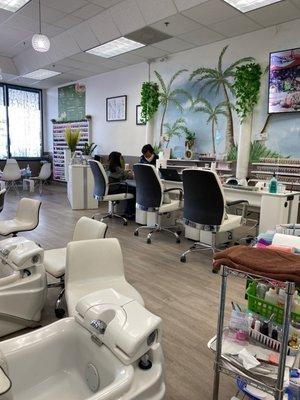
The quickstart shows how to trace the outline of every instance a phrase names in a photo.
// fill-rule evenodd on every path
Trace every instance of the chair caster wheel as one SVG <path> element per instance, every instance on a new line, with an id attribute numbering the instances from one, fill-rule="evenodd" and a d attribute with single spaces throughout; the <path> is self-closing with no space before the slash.
<path id="1" fill-rule="evenodd" d="M 125 220 L 123 223 L 124 226 L 127 226 L 128 224 L 127 220 L 126 222 Z"/>
<path id="2" fill-rule="evenodd" d="M 59 309 L 55 309 L 55 314 L 58 319 L 59 319 L 63 318 L 65 314 L 65 310 L 61 308 L 57 308 Z"/>
<path id="3" fill-rule="evenodd" d="M 135 230 L 134 232 L 134 236 L 139 236 L 139 232 Z"/>
<path id="4" fill-rule="evenodd" d="M 186 256 L 182 256 L 181 255 L 180 260 L 182 263 L 186 263 Z"/>
<path id="5" fill-rule="evenodd" d="M 149 238 L 147 238 L 147 244 L 151 244 L 151 239 Z"/>
<path id="6" fill-rule="evenodd" d="M 182 231 L 181 232 L 180 230 L 176 232 L 178 235 L 181 235 Z"/>
<path id="7" fill-rule="evenodd" d="M 176 241 L 176 243 L 180 243 L 181 242 L 180 238 L 177 238 Z"/>

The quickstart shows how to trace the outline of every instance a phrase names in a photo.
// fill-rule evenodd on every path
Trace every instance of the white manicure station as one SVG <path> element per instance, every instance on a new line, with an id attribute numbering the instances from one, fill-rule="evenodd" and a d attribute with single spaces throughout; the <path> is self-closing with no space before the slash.
<path id="1" fill-rule="evenodd" d="M 21 237 L 14 237 L 0 241 L 0 337 L 21 329 L 28 327 L 34 327 L 38 325 L 46 297 L 46 276 L 43 264 L 43 249 L 33 242 Z"/>
<path id="2" fill-rule="evenodd" d="M 98 201 L 94 198 L 93 194 L 94 188 L 94 179 L 89 165 L 74 164 L 76 165 L 69 165 L 68 174 L 67 191 L 68 199 L 70 203 L 72 209 L 98 209 Z"/>
<path id="3" fill-rule="evenodd" d="M 251 190 L 250 187 L 242 188 L 233 188 L 224 186 L 223 188 L 227 201 L 243 200 L 247 200 L 250 206 L 260 208 L 259 233 L 274 229 L 276 225 L 283 224 L 292 224 L 297 223 L 299 204 L 300 192 L 291 191 L 287 191 L 283 193 L 275 193 L 277 194 L 269 193 L 264 190 Z M 183 182 L 163 181 L 165 188 L 174 187 L 183 187 Z"/>
<path id="4" fill-rule="evenodd" d="M 74 317 L 64 319 L 30 333 L 0 343 L 0 365 L 7 365 L 6 372 L 2 368 L 2 372 L 11 383 L 11 389 L 1 396 L 1 400 L 58 400 L 163 400 L 165 392 L 163 369 L 163 356 L 161 346 L 161 319 L 148 311 L 136 301 L 122 295 L 112 289 L 107 289 L 87 295 L 78 302 Z M 6 380 L 5 387 L 9 386 Z"/>

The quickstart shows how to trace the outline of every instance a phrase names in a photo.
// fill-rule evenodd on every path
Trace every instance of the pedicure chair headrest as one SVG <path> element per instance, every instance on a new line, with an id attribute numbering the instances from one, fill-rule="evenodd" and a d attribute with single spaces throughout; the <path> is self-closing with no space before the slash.
<path id="1" fill-rule="evenodd" d="M 22 237 L 15 237 L 7 239 L 0 242 L 0 259 L 3 264 L 8 264 L 13 270 L 18 271 L 31 268 L 32 267 L 40 264 L 43 262 L 43 258 L 44 250 L 35 243 Z"/>
<path id="2" fill-rule="evenodd" d="M 92 334 L 92 337 L 96 338 L 98 342 L 106 345 L 123 363 L 127 365 L 131 364 L 140 358 L 161 340 L 161 318 L 151 313 L 136 301 L 126 297 L 111 289 L 105 289 L 90 294 L 82 298 L 77 304 L 76 308 L 75 319 Z"/>

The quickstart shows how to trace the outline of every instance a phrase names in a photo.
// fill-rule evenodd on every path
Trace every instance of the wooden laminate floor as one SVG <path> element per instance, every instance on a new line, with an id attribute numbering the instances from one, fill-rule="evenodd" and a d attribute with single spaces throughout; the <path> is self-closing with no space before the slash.
<path id="1" fill-rule="evenodd" d="M 156 234 L 151 245 L 145 243 L 145 231 L 138 237 L 132 236 L 136 224 L 131 222 L 125 227 L 118 221 L 109 221 L 108 237 L 116 237 L 120 240 L 124 256 L 126 278 L 143 296 L 147 308 L 163 319 L 163 347 L 165 358 L 166 400 L 204 400 L 212 398 L 213 367 L 213 355 L 207 348 L 207 342 L 215 334 L 219 300 L 219 289 L 220 277 L 211 273 L 211 255 L 198 253 L 190 255 L 186 264 L 179 263 L 179 255 L 192 244 L 184 238 L 180 244 L 176 244 L 174 238 L 166 234 Z M 61 184 L 53 184 L 45 187 L 43 195 L 25 193 L 21 193 L 22 196 L 42 198 L 42 205 L 40 223 L 37 229 L 23 235 L 37 241 L 46 249 L 65 246 L 71 239 L 75 223 L 82 215 L 91 216 L 94 210 L 74 211 L 69 207 L 66 196 L 66 187 Z M 46 325 L 56 320 L 53 310 L 57 289 L 49 289 L 47 303 L 43 313 L 42 324 Z M 7 193 L 4 209 L 0 216 L 2 220 L 13 216 L 19 199 L 15 192 Z M 231 279 L 228 291 L 228 304 L 231 299 L 243 301 L 244 282 Z M 230 399 L 235 393 L 235 386 L 229 378 L 221 378 L 220 400 Z M 105 212 L 107 208 L 102 206 L 101 210 Z M 228 305 L 227 313 L 231 310 Z"/>

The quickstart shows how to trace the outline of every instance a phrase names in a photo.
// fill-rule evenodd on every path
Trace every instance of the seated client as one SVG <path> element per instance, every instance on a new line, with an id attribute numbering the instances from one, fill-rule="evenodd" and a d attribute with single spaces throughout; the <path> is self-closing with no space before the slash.
<path id="1" fill-rule="evenodd" d="M 158 159 L 158 155 L 156 155 L 152 146 L 150 145 L 152 144 L 147 144 L 143 146 L 142 151 L 142 155 L 140 159 L 140 163 L 147 164 L 151 164 L 155 166 L 156 166 L 156 160 Z"/>

